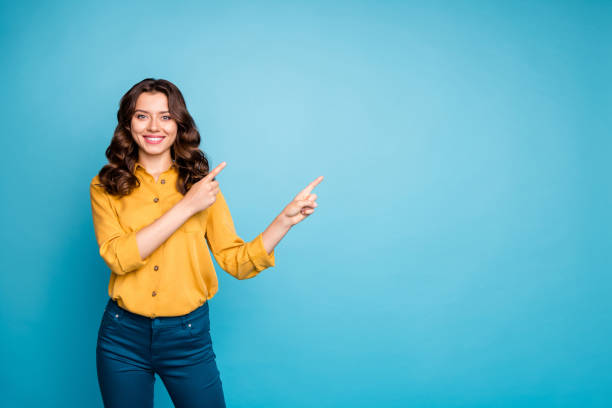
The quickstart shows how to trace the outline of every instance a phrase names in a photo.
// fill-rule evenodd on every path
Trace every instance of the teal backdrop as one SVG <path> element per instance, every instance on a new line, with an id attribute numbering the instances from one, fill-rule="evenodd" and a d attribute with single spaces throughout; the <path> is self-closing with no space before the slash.
<path id="1" fill-rule="evenodd" d="M 608 407 L 612 398 L 612 263 L 611 226 L 612 1 L 269 2 L 123 1 L 2 2 L 0 8 L 2 103 L 2 270 L 0 274 L 0 405 L 7 407 L 102 407 L 95 369 L 96 336 L 107 297 L 109 271 L 97 252 L 87 185 L 106 161 L 104 154 L 114 130 L 119 99 L 133 84 L 147 77 L 170 79 L 181 89 L 202 135 L 202 147 L 214 165 L 228 162 L 219 179 L 240 237 L 253 240 L 308 182 L 323 174 L 316 213 L 292 229 L 276 248 L 276 265 L 250 280 L 237 281 L 216 265 L 221 289 L 210 303 L 213 341 L 229 407 Z M 173 406 L 159 377 L 155 387 L 156 408 Z"/>

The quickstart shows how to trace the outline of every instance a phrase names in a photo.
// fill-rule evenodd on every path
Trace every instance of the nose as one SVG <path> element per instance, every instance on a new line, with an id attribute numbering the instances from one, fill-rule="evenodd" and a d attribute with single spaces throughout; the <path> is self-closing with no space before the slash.
<path id="1" fill-rule="evenodd" d="M 151 131 L 156 131 L 158 128 L 157 122 L 157 118 L 156 117 L 152 117 L 152 118 L 148 123 L 148 130 Z"/>

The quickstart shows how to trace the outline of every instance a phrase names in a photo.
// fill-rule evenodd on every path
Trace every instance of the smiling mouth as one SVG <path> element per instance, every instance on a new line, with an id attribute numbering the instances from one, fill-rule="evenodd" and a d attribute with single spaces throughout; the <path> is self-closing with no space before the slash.
<path id="1" fill-rule="evenodd" d="M 147 143 L 154 144 L 158 144 L 162 142 L 164 138 L 164 136 L 154 136 L 146 135 L 148 136 L 143 136 L 143 137 Z"/>

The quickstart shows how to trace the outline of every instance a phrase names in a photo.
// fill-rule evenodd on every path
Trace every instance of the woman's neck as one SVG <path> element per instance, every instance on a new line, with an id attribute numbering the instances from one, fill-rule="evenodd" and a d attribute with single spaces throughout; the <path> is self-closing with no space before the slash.
<path id="1" fill-rule="evenodd" d="M 148 173 L 152 175 L 157 179 L 158 176 L 169 168 L 172 164 L 172 160 L 170 155 L 168 151 L 168 154 L 156 156 L 151 156 L 139 154 L 138 162 L 145 168 Z"/>

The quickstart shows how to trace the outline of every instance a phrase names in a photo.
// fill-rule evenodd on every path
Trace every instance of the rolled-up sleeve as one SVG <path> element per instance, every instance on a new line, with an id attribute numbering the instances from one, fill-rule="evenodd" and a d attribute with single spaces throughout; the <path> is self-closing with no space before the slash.
<path id="1" fill-rule="evenodd" d="M 264 249 L 262 232 L 252 241 L 246 242 L 236 234 L 234 224 L 227 204 L 223 194 L 219 191 L 216 200 L 209 208 L 206 229 L 206 239 L 215 259 L 223 270 L 238 279 L 248 279 L 255 276 L 265 269 L 275 265 L 275 259 L 274 248 L 270 254 Z"/>
<path id="2" fill-rule="evenodd" d="M 112 272 L 116 274 L 121 275 L 138 270 L 148 262 L 148 258 L 142 259 L 140 255 L 136 239 L 136 231 L 127 231 L 123 229 L 113 208 L 110 199 L 103 186 L 96 186 L 96 178 L 91 182 L 90 189 L 90 195 L 94 228 L 96 237 L 99 247 L 99 253 Z"/>

